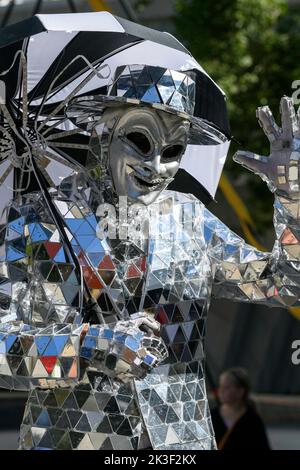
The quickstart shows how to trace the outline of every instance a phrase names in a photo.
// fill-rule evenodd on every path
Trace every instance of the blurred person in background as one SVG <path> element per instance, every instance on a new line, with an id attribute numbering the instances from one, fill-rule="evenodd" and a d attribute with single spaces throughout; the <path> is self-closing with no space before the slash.
<path id="1" fill-rule="evenodd" d="M 236 368 L 231 368 L 223 372 L 220 377 L 218 394 L 220 402 L 219 406 L 212 410 L 212 418 L 218 450 L 256 449 L 263 450 L 270 450 L 270 447 L 263 422 L 256 411 L 254 403 L 249 399 L 250 389 L 250 382 L 248 374 L 246 370 L 237 366 Z"/>

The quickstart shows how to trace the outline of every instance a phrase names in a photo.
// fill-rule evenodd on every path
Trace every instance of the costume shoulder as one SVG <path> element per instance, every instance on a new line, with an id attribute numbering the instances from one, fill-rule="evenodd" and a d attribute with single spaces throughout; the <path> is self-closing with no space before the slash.
<path id="1" fill-rule="evenodd" d="M 0 273 L 1 279 L 0 302 L 0 312 L 1 322 L 20 320 L 30 324 L 45 325 L 52 321 L 60 322 L 69 321 L 74 317 L 78 307 L 80 284 L 74 264 L 61 238 L 58 228 L 49 211 L 41 193 L 36 192 L 20 196 L 8 204 L 5 210 L 5 217 L 2 221 L 0 232 L 1 236 L 0 245 Z"/>

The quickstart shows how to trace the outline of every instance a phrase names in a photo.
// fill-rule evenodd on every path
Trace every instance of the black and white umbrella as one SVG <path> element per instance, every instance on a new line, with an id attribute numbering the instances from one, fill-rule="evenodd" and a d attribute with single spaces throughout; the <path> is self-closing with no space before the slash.
<path id="1" fill-rule="evenodd" d="M 190 142 L 181 163 L 181 167 L 171 187 L 182 192 L 192 193 L 206 201 L 214 197 L 229 147 L 229 126 L 226 108 L 225 95 L 181 43 L 170 34 L 157 31 L 114 16 L 107 12 L 97 13 L 37 15 L 14 25 L 3 28 L 0 33 L 0 205 L 4 205 L 9 198 L 13 198 L 14 191 L 25 191 L 34 189 L 34 178 L 30 178 L 29 152 L 38 158 L 38 148 L 43 147 L 48 156 L 47 175 L 48 183 L 57 183 L 72 170 L 75 162 L 84 165 L 88 147 L 89 135 L 75 126 L 65 114 L 65 106 L 75 97 L 105 94 L 109 81 L 119 66 L 126 64 L 144 64 L 182 71 L 194 71 L 196 78 L 196 106 L 194 115 L 211 124 L 225 136 L 222 142 L 199 146 Z"/>

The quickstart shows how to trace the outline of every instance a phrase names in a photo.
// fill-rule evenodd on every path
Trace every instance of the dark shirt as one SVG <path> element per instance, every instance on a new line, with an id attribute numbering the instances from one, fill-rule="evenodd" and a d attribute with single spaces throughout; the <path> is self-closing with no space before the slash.
<path id="1" fill-rule="evenodd" d="M 245 413 L 242 416 L 235 424 L 233 428 L 228 435 L 224 444 L 221 450 L 251 449 L 270 450 L 270 448 L 264 425 L 260 417 L 253 408 L 254 407 L 249 406 Z M 219 407 L 212 409 L 212 420 L 218 448 L 222 439 L 228 430 L 219 411 Z"/>

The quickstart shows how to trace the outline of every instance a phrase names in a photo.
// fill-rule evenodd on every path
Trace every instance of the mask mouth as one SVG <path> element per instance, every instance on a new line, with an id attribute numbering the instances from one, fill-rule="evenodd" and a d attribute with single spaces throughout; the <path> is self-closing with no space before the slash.
<path id="1" fill-rule="evenodd" d="M 143 190 L 147 190 L 148 192 L 162 189 L 165 187 L 175 179 L 173 178 L 155 178 L 155 179 L 144 176 L 143 176 L 137 171 L 135 169 L 128 165 L 130 169 L 130 173 L 134 181 L 137 186 L 138 187 Z"/>

